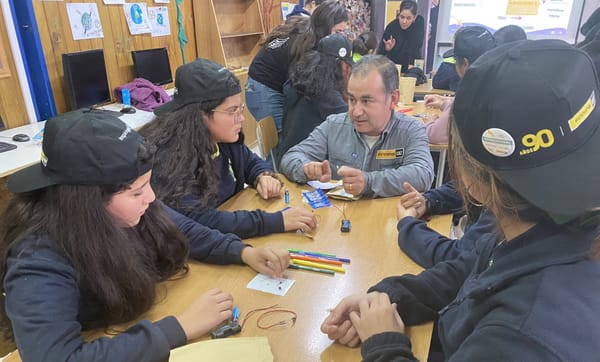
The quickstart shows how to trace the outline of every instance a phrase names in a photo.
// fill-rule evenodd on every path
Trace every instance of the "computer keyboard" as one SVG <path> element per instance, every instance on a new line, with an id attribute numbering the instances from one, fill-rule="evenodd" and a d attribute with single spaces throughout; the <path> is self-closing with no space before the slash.
<path id="1" fill-rule="evenodd" d="M 0 141 L 0 153 L 12 150 L 17 148 L 17 146 L 13 144 L 9 143 L 3 142 Z"/>

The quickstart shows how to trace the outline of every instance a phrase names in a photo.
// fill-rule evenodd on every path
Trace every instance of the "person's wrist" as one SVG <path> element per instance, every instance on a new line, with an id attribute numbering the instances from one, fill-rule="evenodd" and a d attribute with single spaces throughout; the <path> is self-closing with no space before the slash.
<path id="1" fill-rule="evenodd" d="M 265 176 L 271 177 L 280 182 L 281 186 L 285 185 L 284 184 L 282 180 L 280 178 L 278 174 L 270 171 L 267 171 L 260 173 L 256 178 L 253 185 L 253 186 L 255 189 L 260 181 L 261 177 L 267 177 Z"/>

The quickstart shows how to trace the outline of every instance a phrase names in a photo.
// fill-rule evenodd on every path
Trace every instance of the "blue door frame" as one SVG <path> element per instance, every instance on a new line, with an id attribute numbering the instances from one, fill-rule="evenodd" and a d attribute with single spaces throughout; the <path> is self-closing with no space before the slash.
<path id="1" fill-rule="evenodd" d="M 28 82 L 35 109 L 36 116 L 38 121 L 48 119 L 56 115 L 57 112 L 52 90 L 49 79 L 47 69 L 33 7 L 32 0 L 10 0 L 10 7 L 15 26 L 15 30 L 20 48 L 23 55 L 23 61 Z"/>

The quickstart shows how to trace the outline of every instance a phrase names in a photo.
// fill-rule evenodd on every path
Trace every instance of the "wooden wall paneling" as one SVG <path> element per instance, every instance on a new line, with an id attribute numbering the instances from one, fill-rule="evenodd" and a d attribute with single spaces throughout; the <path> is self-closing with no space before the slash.
<path id="1" fill-rule="evenodd" d="M 197 56 L 200 57 L 212 60 L 222 65 L 226 65 L 225 58 L 225 54 L 221 45 L 220 33 L 214 6 L 212 1 L 204 0 L 194 0 L 193 2 L 194 22 L 195 28 Z"/>
<path id="2" fill-rule="evenodd" d="M 12 50 L 10 46 L 6 24 L 3 17 L 0 15 L 0 42 L 6 56 L 6 58 L 3 62 L 2 67 L 6 67 L 7 71 L 4 77 L 0 78 L 0 115 L 6 128 L 13 128 L 19 126 L 24 125 L 29 123 L 24 97 L 20 89 L 20 85 L 14 60 Z"/>
<path id="3" fill-rule="evenodd" d="M 131 51 L 162 47 L 167 47 L 173 75 L 177 67 L 183 64 L 183 57 L 180 50 L 176 2 L 172 1 L 167 4 L 157 4 L 152 0 L 142 0 L 137 2 L 144 2 L 149 6 L 167 6 L 169 13 L 169 19 L 171 34 L 167 36 L 153 37 L 149 34 L 137 35 L 131 35 L 128 28 L 122 5 L 105 5 L 102 0 L 67 0 L 63 2 L 34 1 L 34 10 L 40 34 L 40 38 L 58 113 L 62 113 L 69 110 L 66 100 L 66 93 L 62 63 L 62 54 L 87 50 L 103 48 L 107 70 L 107 75 L 112 99 L 112 89 L 120 85 L 130 82 L 133 78 L 133 62 L 131 56 Z M 68 2 L 96 2 L 104 35 L 104 38 L 84 40 L 73 40 L 66 8 Z M 194 60 L 197 56 L 192 7 L 192 1 L 185 1 L 182 5 L 184 27 L 188 42 L 185 48 L 186 61 Z"/>

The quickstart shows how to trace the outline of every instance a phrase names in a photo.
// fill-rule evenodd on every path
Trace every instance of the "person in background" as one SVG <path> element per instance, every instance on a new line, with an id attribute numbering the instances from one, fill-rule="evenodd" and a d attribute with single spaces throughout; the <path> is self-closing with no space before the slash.
<path id="1" fill-rule="evenodd" d="M 299 4 L 294 5 L 294 6 L 291 12 L 287 15 L 286 19 L 291 17 L 294 16 L 304 16 L 308 17 L 311 16 L 314 11 L 324 0 L 307 0 L 305 1 L 304 2 L 304 6 L 300 6 Z"/>
<path id="2" fill-rule="evenodd" d="M 525 31 L 520 27 L 516 25 L 507 25 L 499 29 L 493 34 L 497 45 L 498 46 L 508 43 L 527 39 L 527 35 Z"/>
<path id="3" fill-rule="evenodd" d="M 586 42 L 582 47 L 579 43 L 577 46 L 588 54 L 593 60 L 597 70 L 600 70 L 600 28 L 598 28 L 595 34 L 588 33 L 588 35 L 586 38 Z M 589 41 L 588 39 L 589 36 Z"/>
<path id="4" fill-rule="evenodd" d="M 470 65 L 483 54 L 496 46 L 495 40 L 492 34 L 486 28 L 479 26 L 473 26 L 469 27 L 462 27 L 455 33 L 454 46 L 453 51 L 456 62 L 455 66 L 458 76 L 462 78 Z M 450 112 L 454 98 L 431 94 L 424 97 L 424 102 L 426 107 L 438 108 L 442 111 L 441 115 L 436 119 L 426 123 L 426 130 L 430 144 L 448 144 L 448 121 Z"/>
<path id="5" fill-rule="evenodd" d="M 140 129 L 140 133 L 157 146 L 156 161 L 152 177 L 152 185 L 161 200 L 181 213 L 202 224 L 225 233 L 233 233 L 243 238 L 293 230 L 310 231 L 316 227 L 316 220 L 311 212 L 303 208 L 295 207 L 273 213 L 260 210 L 250 211 L 242 210 L 234 212 L 220 211 L 215 208 L 245 188 L 246 184 L 255 188 L 260 197 L 265 200 L 280 197 L 282 183 L 274 172 L 271 165 L 256 155 L 245 145 L 242 130 L 244 106 L 242 102 L 239 80 L 228 70 L 219 64 L 200 58 L 177 68 L 175 86 L 177 90 L 172 101 L 156 109 L 157 118 Z"/>
<path id="6" fill-rule="evenodd" d="M 0 311 L 0 327 L 5 335 L 12 335 L 23 361 L 167 361 L 170 350 L 202 336 L 231 317 L 233 302 L 231 295 L 218 289 L 199 291 L 197 299 L 177 316 L 167 316 L 155 322 L 144 319 L 125 329 L 113 338 L 105 337 L 86 342 L 80 332 L 133 321 L 139 318 L 157 302 L 157 283 L 185 275 L 189 258 L 215 264 L 247 264 L 259 272 L 276 277 L 281 275 L 289 263 L 289 252 L 268 248 L 252 248 L 233 235 L 225 235 L 194 222 L 157 201 L 150 185 L 154 147 L 116 117 L 92 112 L 75 111 L 50 119 L 45 126 L 41 162 L 13 174 L 8 181 L 8 190 L 14 193 L 0 219 L 0 274 L 3 280 Z"/>
<path id="7" fill-rule="evenodd" d="M 323 182 L 341 178 L 346 192 L 356 196 L 373 197 L 385 197 L 399 195 L 405 192 L 401 185 L 404 181 L 410 182 L 421 191 L 428 190 L 433 179 L 433 165 L 424 128 L 420 121 L 393 110 L 399 99 L 397 68 L 390 60 L 383 56 L 368 55 L 363 57 L 354 65 L 348 84 L 348 97 L 349 111 L 345 113 L 330 115 L 321 125 L 317 126 L 305 140 L 288 150 L 281 160 L 280 169 L 290 179 L 301 184 L 314 179 Z"/>
<path id="8" fill-rule="evenodd" d="M 456 91 L 457 88 L 460 81 L 460 77 L 458 75 L 456 71 L 456 60 L 454 57 L 454 49 L 450 49 L 443 53 L 443 62 L 441 63 L 432 79 L 432 88 L 437 89 Z"/>
<path id="9" fill-rule="evenodd" d="M 289 18 L 282 24 L 273 29 L 265 41 L 249 67 L 248 78 L 245 88 L 245 97 L 249 112 L 258 121 L 270 115 L 274 118 L 278 131 L 281 132 L 281 125 L 283 114 L 284 97 L 283 92 L 283 84 L 287 81 L 289 68 L 291 61 L 290 49 L 292 44 L 297 41 L 300 35 L 308 31 L 310 27 L 310 18 L 306 17 L 295 16 Z"/>
<path id="10" fill-rule="evenodd" d="M 402 65 L 403 72 L 410 68 L 414 64 L 414 60 L 422 57 L 421 50 L 425 37 L 425 23 L 423 17 L 417 14 L 418 7 L 416 1 L 410 0 L 403 0 L 400 5 L 397 18 L 388 24 L 385 29 L 379 46 L 378 53 L 385 55 L 395 63 Z"/>
<path id="11" fill-rule="evenodd" d="M 600 29 L 600 7 L 598 7 L 590 16 L 586 21 L 580 28 L 580 33 L 585 36 L 585 39 L 577 44 L 578 47 L 582 47 L 593 40 L 595 35 Z"/>
<path id="12" fill-rule="evenodd" d="M 314 128 L 322 123 L 331 114 L 347 112 L 348 106 L 344 99 L 348 79 L 353 65 L 350 41 L 343 34 L 333 34 L 320 39 L 318 51 L 310 51 L 299 61 L 291 72 L 290 79 L 283 88 L 286 99 L 284 109 L 283 129 L 279 143 L 274 152 L 276 164 L 280 162 L 281 158 L 286 151 L 307 137 Z"/>
<path id="13" fill-rule="evenodd" d="M 375 54 L 377 50 L 379 40 L 378 42 L 377 33 L 370 31 L 361 33 L 352 43 L 353 62 L 357 62 L 362 56 L 367 55 Z"/>
<path id="14" fill-rule="evenodd" d="M 600 163 L 600 83 L 592 61 L 586 53 L 560 40 L 538 40 L 507 44 L 486 53 L 468 69 L 457 92 L 450 127 L 450 158 L 458 188 L 465 199 L 482 204 L 496 215 L 500 229 L 499 238 L 492 243 L 483 244 L 478 250 L 429 269 L 420 274 L 389 277 L 370 288 L 368 294 L 346 297 L 334 308 L 321 326 L 321 331 L 342 344 L 355 345 L 362 342 L 361 352 L 363 360 L 415 360 L 404 327 L 435 320 L 446 361 L 551 361 L 594 360 L 597 355 L 600 327 L 596 320 L 600 312 L 600 263 L 593 255 L 600 242 L 598 231 L 600 202 L 597 185 L 600 181 L 600 169 L 589 166 Z M 531 132 L 542 132 L 539 147 L 533 147 L 536 135 Z M 565 334 L 565 320 L 574 327 Z"/>
<path id="15" fill-rule="evenodd" d="M 297 62 L 306 51 L 316 48 L 319 40 L 330 34 L 343 32 L 347 29 L 348 14 L 344 6 L 334 0 L 327 0 L 320 4 L 310 17 L 291 17 L 283 24 L 275 28 L 269 35 L 249 67 L 248 78 L 245 88 L 245 97 L 249 112 L 258 121 L 268 116 L 273 116 L 279 135 L 282 128 L 283 109 L 285 98 L 283 94 L 283 85 L 287 81 L 289 69 Z"/>

